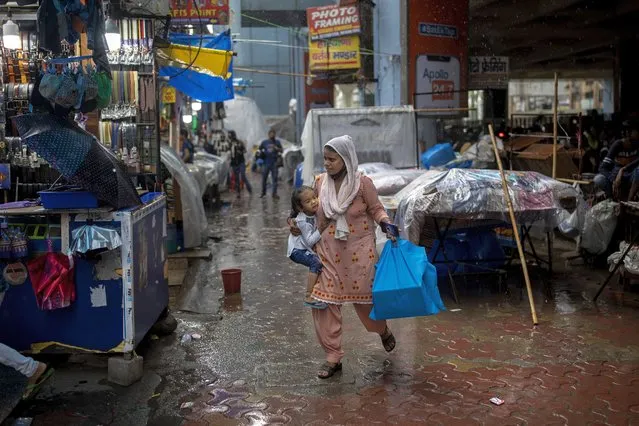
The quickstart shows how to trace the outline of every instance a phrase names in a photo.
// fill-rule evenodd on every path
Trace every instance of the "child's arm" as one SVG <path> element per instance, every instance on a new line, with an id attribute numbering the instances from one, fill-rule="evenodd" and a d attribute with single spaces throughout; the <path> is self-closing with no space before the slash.
<path id="1" fill-rule="evenodd" d="M 301 232 L 301 237 L 307 247 L 313 247 L 321 239 L 321 235 L 318 229 L 313 225 L 309 223 L 302 217 L 298 217 L 297 225 Z"/>

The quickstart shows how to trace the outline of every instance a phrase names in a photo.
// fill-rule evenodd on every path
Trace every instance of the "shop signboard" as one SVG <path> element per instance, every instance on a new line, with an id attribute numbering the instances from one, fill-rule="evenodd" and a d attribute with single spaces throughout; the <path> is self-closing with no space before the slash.
<path id="1" fill-rule="evenodd" d="M 161 93 L 162 97 L 162 103 L 167 104 L 175 103 L 176 101 L 176 90 L 174 87 L 164 86 L 166 87 L 162 87 Z"/>
<path id="2" fill-rule="evenodd" d="M 408 0 L 408 48 L 409 70 L 408 74 L 409 92 L 416 109 L 436 109 L 449 108 L 454 110 L 450 112 L 446 111 L 426 112 L 433 115 L 466 115 L 460 110 L 468 106 L 468 33 L 469 7 L 468 0 L 431 0 L 426 8 L 422 0 Z"/>
<path id="3" fill-rule="evenodd" d="M 469 90 L 499 89 L 508 89 L 509 64 L 509 57 L 485 56 L 475 56 L 470 58 L 469 65 Z"/>
<path id="4" fill-rule="evenodd" d="M 221 25 L 229 25 L 229 0 L 170 0 L 170 9 L 172 21 L 197 21 L 201 20 L 206 23 Z M 197 2 L 198 7 L 196 8 L 194 3 Z"/>
<path id="5" fill-rule="evenodd" d="M 326 6 L 307 8 L 307 20 L 309 32 L 309 38 L 313 41 L 360 33 L 360 26 L 359 11 L 357 5 L 346 5 L 342 6 L 332 5 Z"/>
<path id="6" fill-rule="evenodd" d="M 358 69 L 361 67 L 360 46 L 359 36 L 355 35 L 327 39 L 329 40 L 309 41 L 309 67 L 311 71 L 322 70 L 326 71 L 332 70 Z"/>

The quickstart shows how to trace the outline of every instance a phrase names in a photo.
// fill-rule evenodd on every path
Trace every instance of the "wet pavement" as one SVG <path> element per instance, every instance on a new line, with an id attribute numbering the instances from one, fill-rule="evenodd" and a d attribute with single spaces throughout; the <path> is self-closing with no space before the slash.
<path id="1" fill-rule="evenodd" d="M 192 267 L 176 303 L 179 326 L 175 335 L 145 341 L 139 351 L 145 356 L 145 375 L 142 381 L 126 389 L 106 383 L 105 357 L 76 356 L 59 367 L 55 378 L 34 401 L 19 407 L 16 414 L 34 417 L 34 425 L 229 425 L 302 424 L 317 425 L 422 424 L 443 425 L 576 424 L 639 425 L 639 309 L 636 294 L 622 294 L 613 286 L 604 292 L 597 306 L 590 302 L 602 273 L 582 267 L 556 274 L 554 300 L 544 301 L 542 283 L 535 279 L 536 299 L 540 324 L 533 328 L 526 297 L 518 288 L 522 281 L 517 273 L 510 274 L 510 295 L 465 290 L 459 306 L 442 290 L 449 311 L 438 316 L 390 321 L 399 345 L 391 355 L 384 353 L 379 337 L 365 332 L 351 307 L 344 310 L 344 371 L 327 381 L 315 378 L 316 367 L 323 361 L 323 352 L 316 341 L 309 310 L 302 306 L 305 270 L 286 259 L 288 202 L 255 198 L 245 198 L 210 214 L 210 230 L 223 240 L 208 243 L 213 251 L 213 261 L 197 261 Z M 236 266 L 243 269 L 242 295 L 223 298 L 219 269 Z M 202 338 L 181 344 L 183 334 L 200 334 Z M 505 402 L 497 407 L 488 400 L 499 397 Z"/>

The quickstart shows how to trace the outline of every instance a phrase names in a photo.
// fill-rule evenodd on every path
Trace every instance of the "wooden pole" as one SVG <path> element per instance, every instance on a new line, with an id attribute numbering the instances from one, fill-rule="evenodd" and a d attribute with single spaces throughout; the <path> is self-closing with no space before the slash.
<path id="1" fill-rule="evenodd" d="M 474 108 L 423 108 L 421 109 L 414 109 L 415 114 L 416 113 L 420 113 L 441 112 L 462 112 L 475 111 L 478 109 Z"/>
<path id="2" fill-rule="evenodd" d="M 513 229 L 513 233 L 515 238 L 526 285 L 532 318 L 534 326 L 538 324 L 534 301 L 525 255 L 519 233 L 519 230 L 512 203 L 507 182 L 498 150 L 493 128 L 492 124 L 489 124 L 489 130 L 498 167 L 501 177 L 504 196 L 506 200 Z"/>
<path id="3" fill-rule="evenodd" d="M 558 73 L 554 73 L 554 96 L 553 119 L 553 150 L 552 173 L 552 178 L 556 180 L 557 172 L 557 156 L 558 134 Z"/>
<path id="4" fill-rule="evenodd" d="M 589 185 L 593 182 L 589 181 L 581 180 L 568 179 L 562 178 L 558 178 L 555 180 L 562 182 L 570 184 L 587 185 Z"/>

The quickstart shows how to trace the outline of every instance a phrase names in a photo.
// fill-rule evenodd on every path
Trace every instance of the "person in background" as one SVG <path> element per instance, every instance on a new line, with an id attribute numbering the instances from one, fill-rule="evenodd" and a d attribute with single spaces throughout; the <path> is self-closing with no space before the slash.
<path id="1" fill-rule="evenodd" d="M 629 194 L 631 199 L 637 194 L 639 181 L 639 170 L 637 167 L 639 164 L 639 131 L 636 125 L 625 122 L 623 128 L 622 135 L 622 139 L 613 143 L 609 150 L 600 167 L 599 174 L 595 175 L 594 182 L 595 186 L 606 193 L 608 197 L 612 196 L 618 200 L 622 195 L 622 190 L 624 186 L 631 185 L 631 189 Z"/>
<path id="2" fill-rule="evenodd" d="M 249 194 L 252 194 L 252 187 L 246 177 L 246 166 L 245 155 L 247 150 L 244 142 L 238 139 L 235 131 L 229 130 L 228 134 L 230 142 L 230 146 L 231 158 L 230 162 L 234 175 L 236 187 L 237 198 L 241 197 L 241 185 L 243 182 Z"/>
<path id="3" fill-rule="evenodd" d="M 271 129 L 268 134 L 268 139 L 264 140 L 260 145 L 261 158 L 263 159 L 262 184 L 262 190 L 261 199 L 266 196 L 268 177 L 270 173 L 273 184 L 273 198 L 278 199 L 280 198 L 277 194 L 278 178 L 278 157 L 282 154 L 283 150 L 281 143 L 276 137 L 275 130 Z"/>
<path id="4" fill-rule="evenodd" d="M 23 396 L 25 399 L 32 395 L 53 373 L 53 369 L 49 369 L 46 364 L 36 361 L 29 357 L 24 356 L 12 348 L 0 343 L 0 364 L 10 367 L 14 369 L 28 378 L 27 384 L 27 388 Z"/>
<path id="5" fill-rule="evenodd" d="M 189 131 L 183 128 L 180 132 L 181 156 L 183 161 L 188 164 L 189 163 L 193 163 L 194 153 L 194 146 L 189 137 Z"/>

